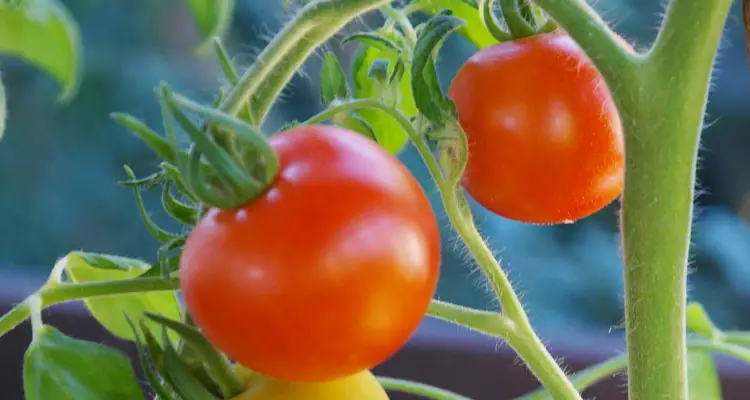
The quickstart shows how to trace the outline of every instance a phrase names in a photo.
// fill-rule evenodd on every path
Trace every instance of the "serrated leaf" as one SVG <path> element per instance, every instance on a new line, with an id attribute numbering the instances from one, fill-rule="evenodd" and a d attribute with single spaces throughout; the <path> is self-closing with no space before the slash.
<path id="1" fill-rule="evenodd" d="M 2 75 L 0 75 L 0 142 L 4 135 L 6 115 L 6 96 L 4 86 L 2 80 Z"/>
<path id="2" fill-rule="evenodd" d="M 722 400 L 722 393 L 717 370 L 712 356 L 710 352 L 702 350 L 692 350 L 688 349 L 688 374 L 689 400 Z"/>
<path id="3" fill-rule="evenodd" d="M 127 340 L 134 341 L 135 337 L 124 315 L 134 320 L 138 320 L 147 312 L 155 312 L 176 319 L 181 318 L 182 313 L 175 292 L 159 292 L 139 293 L 92 298 L 84 300 L 85 305 L 97 321 L 101 324 L 114 336 Z M 65 273 L 72 282 L 87 282 L 107 280 L 123 280 L 138 277 L 152 268 L 149 264 L 139 260 L 122 257 L 99 254 L 79 252 L 70 252 L 65 259 Z"/>
<path id="4" fill-rule="evenodd" d="M 134 371 L 127 357 L 118 350 L 96 343 L 70 338 L 51 326 L 42 326 L 36 334 L 25 355 L 23 370 L 25 398 L 29 400 L 97 400 L 106 399 L 139 400 L 143 399 Z"/>
<path id="5" fill-rule="evenodd" d="M 459 28 L 457 32 L 464 36 L 480 49 L 497 44 L 497 40 L 484 25 L 477 9 L 477 2 L 466 0 L 417 0 L 412 7 L 420 9 L 433 16 L 446 9 L 452 10 L 453 15 L 466 21 L 466 25 Z"/>
<path id="6" fill-rule="evenodd" d="M 55 79 L 61 87 L 62 91 L 57 101 L 67 101 L 74 97 L 79 87 L 79 64 L 81 49 L 79 29 L 74 19 L 65 7 L 58 0 L 26 0 L 14 6 L 0 1 L 0 53 L 10 54 L 26 61 L 43 70 Z"/>
<path id="7" fill-rule="evenodd" d="M 348 36 L 342 40 L 341 44 L 343 45 L 349 42 L 354 41 L 360 42 L 366 45 L 374 47 L 379 50 L 390 55 L 397 55 L 403 52 L 403 47 L 391 39 L 381 34 L 366 32 L 359 32 Z"/>
<path id="8" fill-rule="evenodd" d="M 368 77 L 370 65 L 378 59 L 386 59 L 390 61 L 389 73 L 392 74 L 399 56 L 391 52 L 383 51 L 373 46 L 361 45 L 356 51 L 352 70 L 354 94 L 356 98 L 384 99 L 390 97 L 389 88 L 378 84 Z M 363 109 L 358 111 L 358 115 L 372 127 L 377 142 L 388 151 L 396 155 L 401 150 L 409 139 L 402 126 L 389 115 L 383 111 L 371 109 Z M 415 117 L 418 113 L 411 90 L 411 73 L 407 69 L 398 85 L 398 108 L 409 118 Z M 397 33 L 391 33 L 380 32 L 379 34 L 387 37 L 398 44 L 400 40 Z"/>
<path id="9" fill-rule="evenodd" d="M 442 91 L 433 60 L 441 44 L 449 34 L 465 24 L 462 19 L 445 13 L 440 13 L 426 22 L 419 34 L 412 61 L 412 89 L 415 102 L 420 112 L 435 123 L 441 123 L 446 116 L 455 116 L 455 110 L 453 104 Z"/>
<path id="10" fill-rule="evenodd" d="M 349 88 L 342 68 L 336 56 L 333 52 L 325 52 L 321 70 L 321 78 L 320 76 L 321 86 L 320 92 L 321 102 L 326 106 L 335 100 L 346 99 L 349 95 Z"/>
<path id="11" fill-rule="evenodd" d="M 204 40 L 197 49 L 199 53 L 203 52 L 211 46 L 211 39 L 216 36 L 223 36 L 229 30 L 231 23 L 234 10 L 234 0 L 186 0 L 186 3 L 193 17 L 198 29 L 199 33 Z"/>

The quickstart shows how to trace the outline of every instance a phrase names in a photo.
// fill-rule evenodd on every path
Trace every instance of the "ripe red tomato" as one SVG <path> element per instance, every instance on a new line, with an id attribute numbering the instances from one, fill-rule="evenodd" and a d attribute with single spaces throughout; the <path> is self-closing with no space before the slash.
<path id="1" fill-rule="evenodd" d="M 439 232 L 434 213 L 420 185 L 403 165 L 374 142 L 354 132 L 331 126 L 307 126 L 291 129 L 269 138 L 278 153 L 281 165 L 277 178 L 262 196 L 235 210 L 210 210 L 190 234 L 184 247 L 180 264 L 181 287 L 187 309 L 206 337 L 231 358 L 264 375 L 286 381 L 310 382 L 330 380 L 368 369 L 384 361 L 402 346 L 421 322 L 436 288 L 440 258 Z"/>
<path id="2" fill-rule="evenodd" d="M 534 36 L 485 48 L 474 55 L 460 68 L 449 90 L 449 96 L 456 104 L 460 122 L 469 142 L 468 164 L 462 179 L 463 186 L 476 201 L 495 214 L 521 222 L 547 224 L 570 222 L 589 216 L 613 201 L 621 193 L 624 177 L 624 147 L 620 117 L 607 86 L 599 72 L 572 38 L 564 34 L 553 33 Z"/>

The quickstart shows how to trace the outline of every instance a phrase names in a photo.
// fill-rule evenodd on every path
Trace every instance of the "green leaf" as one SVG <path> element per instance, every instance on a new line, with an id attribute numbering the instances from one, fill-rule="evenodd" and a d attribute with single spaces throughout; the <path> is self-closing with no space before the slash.
<path id="1" fill-rule="evenodd" d="M 439 14 L 427 21 L 419 33 L 417 42 L 415 46 L 411 72 L 413 78 L 412 85 L 413 95 L 417 106 L 422 114 L 432 121 L 439 124 L 448 116 L 456 117 L 455 108 L 453 104 L 442 91 L 435 68 L 434 59 L 442 42 L 449 34 L 465 24 L 464 20 L 444 12 Z"/>
<path id="2" fill-rule="evenodd" d="M 175 292 L 149 292 L 92 298 L 84 300 L 85 305 L 91 313 L 110 333 L 120 338 L 133 341 L 135 337 L 125 315 L 134 320 L 138 320 L 147 312 L 155 312 L 176 319 L 180 319 L 182 314 Z M 142 275 L 152 267 L 143 261 L 127 258 L 100 254 L 79 252 L 71 252 L 66 256 L 65 265 L 65 271 L 69 279 L 74 282 L 87 282 L 107 280 L 118 280 L 131 279 Z"/>
<path id="3" fill-rule="evenodd" d="M 211 39 L 216 36 L 223 36 L 230 29 L 234 7 L 234 0 L 186 0 L 187 5 L 196 23 L 199 33 L 205 41 L 199 45 L 197 52 L 202 53 L 212 46 Z"/>
<path id="4" fill-rule="evenodd" d="M 356 51 L 352 72 L 354 94 L 356 98 L 363 99 L 369 98 L 374 99 L 382 99 L 390 97 L 389 88 L 378 84 L 369 77 L 370 67 L 377 59 L 386 59 L 390 61 L 389 74 L 393 75 L 399 55 L 391 51 L 384 51 L 376 47 L 367 45 L 361 45 Z M 401 151 L 408 139 L 407 135 L 402 126 L 389 115 L 381 110 L 369 109 L 363 109 L 358 111 L 357 115 L 371 126 L 377 142 L 391 153 L 396 154 Z M 409 118 L 416 116 L 418 112 L 412 95 L 411 84 L 411 72 L 407 69 L 398 85 L 398 108 Z M 386 37 L 399 44 L 401 40 L 396 32 L 380 32 L 379 35 Z"/>
<path id="5" fill-rule="evenodd" d="M 710 352 L 701 350 L 688 350 L 688 374 L 689 396 L 689 400 L 722 400 L 722 393 L 716 367 L 712 356 Z"/>
<path id="6" fill-rule="evenodd" d="M 349 88 L 342 68 L 336 56 L 333 52 L 326 52 L 324 56 L 321 71 L 321 87 L 320 92 L 321 102 L 326 106 L 335 100 L 341 100 L 349 97 Z"/>
<path id="7" fill-rule="evenodd" d="M 687 328 L 692 331 L 710 339 L 721 334 L 720 330 L 714 325 L 707 313 L 701 304 L 693 302 L 687 305 Z"/>
<path id="8" fill-rule="evenodd" d="M 389 85 L 393 85 L 395 83 L 399 83 L 403 78 L 406 71 L 405 62 L 404 64 L 403 58 L 399 57 L 393 69 L 389 78 Z"/>
<path id="9" fill-rule="evenodd" d="M 144 398 L 132 367 L 127 357 L 118 350 L 96 343 L 70 338 L 51 326 L 41 326 L 26 352 L 23 369 L 25 395 L 27 400 L 99 400 L 103 399 L 140 400 Z"/>
<path id="10" fill-rule="evenodd" d="M 420 9 L 433 16 L 445 9 L 451 9 L 454 15 L 466 21 L 466 25 L 459 28 L 458 32 L 472 42 L 476 47 L 480 49 L 499 43 L 482 22 L 477 6 L 477 2 L 464 0 L 418 0 L 411 6 Z"/>
<path id="11" fill-rule="evenodd" d="M 337 125 L 344 128 L 361 134 L 373 140 L 377 140 L 372 126 L 365 120 L 356 113 L 351 112 L 349 113 L 340 113 L 333 118 L 333 122 Z"/>
<path id="12" fill-rule="evenodd" d="M 376 59 L 370 66 L 368 73 L 368 77 L 383 85 L 387 83 L 391 73 L 389 69 L 390 65 L 390 61 L 386 59 Z M 395 74 L 395 67 L 394 69 L 393 69 Z"/>
<path id="13" fill-rule="evenodd" d="M 14 6 L 0 1 L 0 54 L 5 53 L 18 57 L 43 70 L 55 79 L 63 90 L 57 101 L 67 101 L 74 97 L 79 87 L 79 61 L 81 57 L 81 46 L 78 26 L 66 8 L 58 0 L 26 0 Z"/>
<path id="14" fill-rule="evenodd" d="M 0 142 L 2 139 L 4 134 L 6 115 L 6 97 L 4 87 L 2 81 L 2 77 L 0 74 Z"/>
<path id="15" fill-rule="evenodd" d="M 342 40 L 341 44 L 342 46 L 347 43 L 353 41 L 357 41 L 367 45 L 372 46 L 385 53 L 392 55 L 398 55 L 404 51 L 401 45 L 398 44 L 390 38 L 380 34 L 367 32 L 359 32 L 348 36 Z"/>

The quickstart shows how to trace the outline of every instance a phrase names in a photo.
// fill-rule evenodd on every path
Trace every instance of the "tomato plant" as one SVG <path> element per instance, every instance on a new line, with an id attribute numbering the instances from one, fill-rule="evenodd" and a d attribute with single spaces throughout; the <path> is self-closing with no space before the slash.
<path id="1" fill-rule="evenodd" d="M 627 367 L 629 399 L 710 400 L 722 398 L 711 353 L 720 353 L 750 362 L 747 334 L 719 330 L 697 303 L 688 305 L 686 281 L 698 147 L 714 59 L 732 1 L 670 0 L 656 41 L 645 52 L 636 52 L 582 0 L 500 0 L 498 10 L 492 0 L 414 0 L 397 9 L 390 0 L 299 0 L 299 9 L 243 73 L 238 72 L 218 37 L 211 42 L 230 88 L 218 92 L 212 106 L 200 104 L 161 84 L 156 91 L 163 114 L 163 135 L 132 116 L 114 112 L 113 119 L 135 133 L 161 160 L 155 173 L 139 179 L 128 166 L 122 185 L 131 188 L 146 229 L 161 245 L 152 261 L 74 251 L 56 262 L 46 284 L 0 318 L 0 335 L 30 318 L 33 336 L 23 366 L 28 399 L 144 398 L 127 357 L 105 346 L 70 338 L 43 323 L 42 308 L 63 302 L 82 299 L 94 318 L 117 337 L 134 342 L 149 390 L 161 400 L 388 398 L 382 388 L 438 399 L 465 400 L 463 396 L 424 384 L 374 376 L 368 371 L 398 352 L 426 314 L 505 341 L 543 386 L 521 399 L 581 400 L 586 387 Z M 569 375 L 541 341 L 501 264 L 478 230 L 461 183 L 477 201 L 499 215 L 530 223 L 562 223 L 589 216 L 623 193 L 621 216 L 624 268 L 627 353 Z M 36 64 L 57 79 L 69 99 L 77 87 L 78 33 L 72 18 L 58 1 L 0 1 L 0 41 L 0 49 Z M 407 141 L 419 153 L 437 189 L 448 221 L 483 275 L 494 300 L 487 311 L 431 299 L 439 276 L 440 248 L 436 217 L 418 183 L 395 157 Z M 348 75 L 331 51 L 323 57 L 320 113 L 268 137 L 263 120 L 281 91 L 310 55 L 353 20 L 376 9 L 386 18 L 380 28 L 351 35 L 342 43 L 358 43 L 358 56 Z M 459 71 L 446 95 L 435 67 L 441 44 L 455 31 L 480 49 Z M 226 31 L 233 1 L 188 1 L 204 36 Z M 157 225 L 145 208 L 140 191 L 160 187 L 164 210 L 184 228 L 173 233 Z M 415 25 L 417 11 L 429 14 Z M 178 131 L 187 135 L 189 145 L 178 139 Z"/>
<path id="2" fill-rule="evenodd" d="M 401 347 L 422 319 L 436 287 L 440 258 L 439 235 L 434 214 L 419 184 L 402 164 L 372 141 L 358 134 L 337 127 L 320 125 L 294 128 L 273 136 L 270 140 L 279 155 L 281 165 L 277 177 L 262 196 L 237 209 L 210 209 L 188 237 L 180 262 L 181 286 L 187 309 L 207 337 L 232 358 L 265 375 L 293 381 L 317 381 L 342 377 L 379 364 Z"/>
<path id="3" fill-rule="evenodd" d="M 624 146 L 619 115 L 606 84 L 599 72 L 572 38 L 564 34 L 548 33 L 497 44 L 483 49 L 471 57 L 457 72 L 448 94 L 456 105 L 461 126 L 467 136 L 469 156 L 462 182 L 469 194 L 482 205 L 497 214 L 515 220 L 532 223 L 552 223 L 571 222 L 593 214 L 614 200 L 621 193 L 623 182 Z"/>

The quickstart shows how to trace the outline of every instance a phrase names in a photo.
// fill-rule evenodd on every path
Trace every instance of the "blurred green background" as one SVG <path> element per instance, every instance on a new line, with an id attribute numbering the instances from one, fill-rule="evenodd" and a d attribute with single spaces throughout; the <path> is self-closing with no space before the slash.
<path id="1" fill-rule="evenodd" d="M 207 102 L 223 80 L 212 54 L 197 57 L 193 51 L 199 38 L 182 0 L 68 0 L 64 2 L 81 26 L 84 49 L 83 78 L 80 93 L 70 105 L 60 106 L 53 102 L 60 90 L 46 74 L 7 56 L 0 59 L 9 102 L 8 132 L 0 147 L 0 268 L 39 280 L 58 258 L 72 250 L 112 253 L 153 260 L 157 246 L 140 223 L 130 189 L 118 186 L 117 181 L 124 179 L 123 164 L 131 165 L 139 176 L 152 172 L 157 159 L 140 141 L 109 119 L 110 111 L 128 111 L 151 125 L 160 128 L 160 115 L 153 88 L 165 79 L 178 91 Z M 722 44 L 706 121 L 699 172 L 700 190 L 690 276 L 691 298 L 702 302 L 719 325 L 728 329 L 750 329 L 750 143 L 750 71 L 737 3 Z M 542 330 L 561 336 L 592 328 L 605 335 L 622 333 L 622 272 L 616 216 L 616 203 L 598 214 L 573 225 L 548 227 L 528 226 L 493 216 L 474 206 L 477 220 L 523 297 L 534 323 Z M 400 156 L 424 184 L 436 206 L 443 228 L 444 262 L 438 297 L 478 307 L 491 305 L 479 275 L 446 223 L 435 191 L 416 153 L 408 148 Z M 247 66 L 270 36 L 289 18 L 283 14 L 278 0 L 238 0 L 232 29 L 225 41 L 240 66 Z M 652 0 L 599 0 L 595 6 L 624 36 L 642 47 L 653 39 L 661 4 Z M 268 132 L 272 132 L 286 121 L 305 118 L 320 110 L 318 87 L 319 58 L 314 56 L 285 92 L 268 121 Z M 446 86 L 461 63 L 475 51 L 467 41 L 455 36 L 446 43 L 439 65 Z M 174 228 L 159 207 L 158 192 L 146 193 L 147 205 L 158 223 Z M 328 46 L 338 52 L 345 66 L 351 63 L 353 45 L 340 49 L 335 40 Z M 359 22 L 375 27 L 379 22 L 376 14 Z"/>

